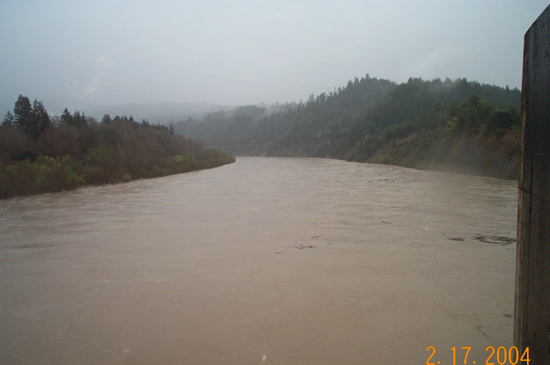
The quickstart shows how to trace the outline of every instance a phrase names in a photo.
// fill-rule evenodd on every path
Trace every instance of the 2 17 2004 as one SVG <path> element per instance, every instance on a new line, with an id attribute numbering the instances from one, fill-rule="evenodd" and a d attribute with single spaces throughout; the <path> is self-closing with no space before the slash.
<path id="1" fill-rule="evenodd" d="M 486 348 L 487 357 L 485 358 L 485 362 L 479 362 L 479 359 L 469 359 L 468 357 L 471 347 L 462 347 L 461 353 L 457 354 L 457 348 L 453 346 L 450 350 L 452 351 L 452 365 L 462 364 L 467 365 L 471 364 L 474 365 L 478 364 L 483 365 L 497 365 L 495 364 L 503 365 L 507 364 L 512 365 L 530 365 L 529 349 L 527 346 L 520 357 L 520 352 L 517 347 L 513 346 L 508 348 L 501 346 L 496 349 L 492 346 Z M 426 362 L 426 365 L 447 365 L 437 360 L 436 350 L 434 346 L 429 346 L 426 350 L 429 356 Z"/>

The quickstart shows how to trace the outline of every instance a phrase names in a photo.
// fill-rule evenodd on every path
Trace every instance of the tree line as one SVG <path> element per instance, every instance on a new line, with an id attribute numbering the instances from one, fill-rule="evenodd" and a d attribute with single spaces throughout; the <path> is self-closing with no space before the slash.
<path id="1" fill-rule="evenodd" d="M 194 138 L 198 138 L 206 143 L 213 142 L 223 151 L 234 154 L 264 154 L 268 155 L 328 157 L 360 161 L 365 161 L 383 146 L 416 133 L 438 130 L 446 138 L 455 138 L 460 135 L 471 137 L 478 135 L 499 137 L 518 128 L 520 123 L 519 107 L 521 94 L 519 90 L 484 84 L 464 79 L 451 80 L 410 78 L 407 82 L 399 84 L 386 80 L 373 78 L 368 75 L 360 79 L 356 78 L 333 92 L 310 96 L 307 101 L 288 105 L 286 109 L 273 113 L 268 113 L 265 108 L 249 106 L 239 108 L 231 112 L 212 113 L 201 119 L 189 119 L 174 125 L 175 132 Z M 257 144 L 250 141 L 262 141 Z"/>
<path id="2" fill-rule="evenodd" d="M 71 113 L 66 108 L 60 117 L 51 117 L 41 101 L 36 100 L 31 104 L 29 97 L 20 95 L 14 105 L 13 113 L 8 110 L 0 127 L 0 198 L 73 189 L 83 185 L 123 182 L 141 178 L 156 177 L 214 167 L 233 162 L 234 157 L 219 151 L 204 148 L 201 143 L 175 134 L 173 128 L 158 124 L 151 124 L 145 120 L 140 123 L 135 121 L 133 117 L 105 115 L 100 122 L 78 111 Z"/>

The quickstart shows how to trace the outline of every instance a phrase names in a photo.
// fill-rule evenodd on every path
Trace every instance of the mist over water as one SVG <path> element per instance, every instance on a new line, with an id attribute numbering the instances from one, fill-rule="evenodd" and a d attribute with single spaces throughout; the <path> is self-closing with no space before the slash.
<path id="1" fill-rule="evenodd" d="M 468 359 L 482 364 L 487 359 L 486 346 L 512 346 L 515 244 L 506 244 L 516 236 L 517 182 L 439 172 L 320 159 L 242 157 L 234 164 L 215 169 L 109 186 L 83 188 L 70 192 L 12 199 L 0 203 L 0 363 L 43 364 L 360 364 L 424 364 L 428 358 L 427 346 L 436 347 L 435 362 L 452 363 L 451 347 L 472 346 Z"/>

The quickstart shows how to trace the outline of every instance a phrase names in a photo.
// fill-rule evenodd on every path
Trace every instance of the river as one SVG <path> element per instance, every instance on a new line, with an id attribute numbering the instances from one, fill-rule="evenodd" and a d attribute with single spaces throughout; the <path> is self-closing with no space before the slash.
<path id="1" fill-rule="evenodd" d="M 517 204 L 517 182 L 498 179 L 323 159 L 241 157 L 233 164 L 214 169 L 159 178 L 0 201 L 0 364 L 425 364 L 435 348 L 432 363 L 452 364 L 452 347 L 457 347 L 457 363 L 463 363 L 464 347 L 471 347 L 467 362 L 486 363 L 488 347 L 512 347 L 515 255 L 516 220 Z"/>

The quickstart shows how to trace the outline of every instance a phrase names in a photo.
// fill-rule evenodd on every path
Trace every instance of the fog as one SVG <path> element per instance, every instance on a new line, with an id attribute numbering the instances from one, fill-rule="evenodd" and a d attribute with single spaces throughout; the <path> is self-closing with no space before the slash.
<path id="1" fill-rule="evenodd" d="M 330 91 L 346 84 L 348 80 L 366 75 L 402 82 L 410 77 L 435 78 L 466 78 L 500 86 L 520 87 L 523 39 L 524 33 L 547 5 L 547 1 L 537 0 L 437 1 L 433 0 L 353 1 L 173 1 L 11 1 L 0 1 L 0 114 L 10 110 L 19 94 L 43 101 L 50 112 L 59 113 L 64 108 L 85 110 L 94 106 L 134 103 L 209 103 L 221 105 L 238 105 L 306 100 L 309 95 Z"/>

